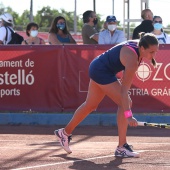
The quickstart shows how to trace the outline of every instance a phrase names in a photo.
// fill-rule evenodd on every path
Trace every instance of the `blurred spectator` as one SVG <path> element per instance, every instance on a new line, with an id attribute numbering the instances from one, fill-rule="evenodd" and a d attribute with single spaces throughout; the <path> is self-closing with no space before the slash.
<path id="1" fill-rule="evenodd" d="M 126 41 L 126 39 L 123 31 L 119 30 L 117 30 L 117 21 L 115 16 L 107 16 L 106 21 L 106 25 L 107 29 L 103 30 L 104 31 L 99 32 L 99 37 L 98 44 L 116 44 L 120 43 L 124 41 Z"/>
<path id="2" fill-rule="evenodd" d="M 167 34 L 163 31 L 162 18 L 159 16 L 154 16 L 153 21 L 153 23 L 154 29 L 152 33 L 157 37 L 159 44 L 170 44 L 170 39 L 168 35 L 169 34 Z"/>
<path id="3" fill-rule="evenodd" d="M 95 27 L 98 21 L 96 14 L 94 11 L 89 10 L 83 13 L 83 20 L 84 26 L 83 24 L 82 32 L 83 44 L 98 44 L 98 32 Z"/>
<path id="4" fill-rule="evenodd" d="M 153 14 L 151 10 L 150 9 L 146 9 L 142 11 L 141 16 L 143 20 L 141 24 L 136 27 L 133 32 L 132 39 L 139 39 L 139 33 L 142 32 L 148 33 L 152 32 L 154 28 L 153 27 L 153 23 L 152 25 L 153 19 Z"/>
<path id="5" fill-rule="evenodd" d="M 67 28 L 67 24 L 65 18 L 61 16 L 59 16 L 55 18 L 52 23 L 51 26 L 49 33 L 49 35 L 48 39 L 49 43 L 54 45 L 59 44 L 76 44 L 76 42 L 72 36 L 69 32 Z"/>
<path id="6" fill-rule="evenodd" d="M 38 37 L 38 28 L 39 28 L 38 24 L 37 24 L 33 22 L 32 22 L 28 24 L 26 28 L 26 33 L 28 37 L 27 39 L 22 42 L 22 45 L 36 45 L 45 44 L 45 41 L 41 38 Z"/>
<path id="7" fill-rule="evenodd" d="M 2 19 L 0 17 L 0 28 L 2 25 Z"/>
<path id="8" fill-rule="evenodd" d="M 11 35 L 13 34 L 11 33 L 10 29 L 13 30 L 13 19 L 12 15 L 8 13 L 5 13 L 0 16 L 1 21 L 0 25 L 1 23 L 0 32 L 0 45 L 4 44 L 5 45 L 6 45 L 11 41 L 12 37 Z"/>
<path id="9" fill-rule="evenodd" d="M 107 24 L 106 20 L 103 24 L 101 31 L 103 31 L 107 29 Z"/>

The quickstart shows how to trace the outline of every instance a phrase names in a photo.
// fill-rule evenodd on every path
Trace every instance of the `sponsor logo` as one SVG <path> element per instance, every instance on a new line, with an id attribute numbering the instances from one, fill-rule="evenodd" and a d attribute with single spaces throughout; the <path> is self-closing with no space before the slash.
<path id="1" fill-rule="evenodd" d="M 138 70 L 136 72 L 136 77 L 140 80 L 144 82 L 148 80 L 151 76 L 152 72 L 151 67 L 146 63 L 142 62 L 138 68 Z"/>

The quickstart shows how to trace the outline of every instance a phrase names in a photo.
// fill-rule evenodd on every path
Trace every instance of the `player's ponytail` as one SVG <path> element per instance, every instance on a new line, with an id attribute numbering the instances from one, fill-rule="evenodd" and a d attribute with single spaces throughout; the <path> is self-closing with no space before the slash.
<path id="1" fill-rule="evenodd" d="M 156 62 L 156 61 L 153 57 L 151 61 L 151 62 L 155 69 L 157 63 Z"/>
<path id="2" fill-rule="evenodd" d="M 139 43 L 139 47 L 143 46 L 145 50 L 146 49 L 149 48 L 150 45 L 158 45 L 159 44 L 157 39 L 154 34 L 150 33 L 146 33 L 143 32 L 139 33 L 140 40 Z M 153 57 L 151 61 L 151 62 L 154 67 L 156 67 L 156 61 Z"/>

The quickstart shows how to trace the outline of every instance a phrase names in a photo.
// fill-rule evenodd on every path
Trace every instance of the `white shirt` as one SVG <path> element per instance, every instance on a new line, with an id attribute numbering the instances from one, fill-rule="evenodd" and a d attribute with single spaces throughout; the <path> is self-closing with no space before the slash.
<path id="1" fill-rule="evenodd" d="M 118 30 L 116 29 L 112 37 L 111 34 L 109 30 L 108 29 L 100 32 L 99 33 L 99 37 L 98 44 L 117 44 L 127 40 L 125 37 L 124 32 L 120 30 Z"/>
<path id="2" fill-rule="evenodd" d="M 7 41 L 5 41 L 6 35 L 6 29 L 3 25 L 1 28 L 0 26 L 0 41 L 4 42 L 2 43 L 6 45 L 7 43 L 8 45 L 8 43 L 11 39 L 11 32 L 7 27 L 8 34 Z M 11 26 L 10 28 L 13 30 Z"/>
<path id="3" fill-rule="evenodd" d="M 163 32 L 161 32 L 163 33 L 159 35 L 155 35 L 158 40 L 159 44 L 170 44 L 170 39 L 169 35 Z"/>

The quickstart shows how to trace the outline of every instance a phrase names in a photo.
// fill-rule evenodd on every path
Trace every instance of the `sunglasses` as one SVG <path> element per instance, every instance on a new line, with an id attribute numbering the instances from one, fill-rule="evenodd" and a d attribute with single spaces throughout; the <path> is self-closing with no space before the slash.
<path id="1" fill-rule="evenodd" d="M 154 21 L 154 23 L 162 23 L 162 21 Z"/>
<path id="2" fill-rule="evenodd" d="M 61 24 L 62 25 L 66 23 L 64 22 L 60 22 L 56 24 Z"/>

